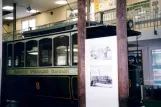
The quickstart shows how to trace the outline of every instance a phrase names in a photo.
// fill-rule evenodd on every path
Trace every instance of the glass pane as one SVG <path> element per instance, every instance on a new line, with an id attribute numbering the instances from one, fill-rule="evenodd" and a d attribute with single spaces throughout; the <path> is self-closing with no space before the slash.
<path id="1" fill-rule="evenodd" d="M 54 38 L 54 65 L 58 66 L 62 66 L 69 65 L 69 58 L 70 60 L 69 55 L 70 51 L 69 44 L 69 37 L 67 36 L 62 36 Z"/>
<path id="2" fill-rule="evenodd" d="M 35 40 L 30 41 L 26 42 L 26 66 L 29 67 L 36 67 L 37 65 L 37 60 L 38 50 L 37 41 Z"/>
<path id="3" fill-rule="evenodd" d="M 154 84 L 157 85 L 161 85 L 161 49 L 155 49 L 157 50 L 152 50 L 152 68 L 153 72 Z"/>
<path id="4" fill-rule="evenodd" d="M 78 45 L 77 38 L 77 34 L 74 34 L 72 37 L 72 44 L 73 42 L 72 46 L 73 52 L 72 50 L 73 56 L 72 61 L 73 65 L 77 65 L 78 61 Z"/>
<path id="5" fill-rule="evenodd" d="M 20 42 L 15 44 L 14 45 L 14 66 L 17 67 L 24 67 L 24 43 Z"/>
<path id="6" fill-rule="evenodd" d="M 29 23 L 27 19 L 26 21 L 22 21 L 22 30 L 24 31 L 28 31 L 29 26 L 28 22 Z"/>
<path id="7" fill-rule="evenodd" d="M 39 65 L 42 66 L 52 66 L 52 39 L 46 38 L 47 39 L 43 39 L 39 41 L 39 51 L 40 55 L 39 57 L 40 61 L 39 59 Z"/>
<path id="8" fill-rule="evenodd" d="M 33 28 L 31 29 L 34 30 L 36 26 L 36 19 L 32 19 L 30 20 L 29 21 L 29 27 Z"/>
<path id="9" fill-rule="evenodd" d="M 8 67 L 12 67 L 12 44 L 9 44 L 8 47 Z"/>

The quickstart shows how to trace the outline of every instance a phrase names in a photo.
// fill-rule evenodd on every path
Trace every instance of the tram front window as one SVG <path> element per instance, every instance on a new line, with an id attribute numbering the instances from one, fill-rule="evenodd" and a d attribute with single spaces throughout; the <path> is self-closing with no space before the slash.
<path id="1" fill-rule="evenodd" d="M 78 45 L 77 38 L 77 34 L 74 34 L 72 37 L 72 44 L 73 42 L 72 46 L 73 52 L 72 50 L 73 55 L 72 60 L 73 65 L 77 65 L 78 61 Z"/>
<path id="2" fill-rule="evenodd" d="M 39 51 L 40 55 L 39 57 L 40 61 L 39 59 L 39 65 L 42 66 L 52 66 L 52 39 L 46 38 L 47 39 L 43 39 L 39 41 Z"/>
<path id="3" fill-rule="evenodd" d="M 8 47 L 7 51 L 8 53 L 8 61 L 7 64 L 8 62 L 8 67 L 12 67 L 12 44 L 9 44 Z"/>
<path id="4" fill-rule="evenodd" d="M 54 38 L 54 65 L 59 66 L 68 66 L 69 64 L 69 54 L 70 56 L 69 52 L 70 54 L 69 41 L 69 37 L 67 36 L 62 36 Z"/>
<path id="5" fill-rule="evenodd" d="M 37 60 L 38 50 L 37 41 L 35 40 L 31 40 L 33 41 L 28 41 L 26 44 L 26 66 L 29 67 L 36 67 L 37 65 Z"/>
<path id="6" fill-rule="evenodd" d="M 24 43 L 20 42 L 19 43 L 15 43 L 14 46 L 14 66 L 17 67 L 24 67 Z"/>

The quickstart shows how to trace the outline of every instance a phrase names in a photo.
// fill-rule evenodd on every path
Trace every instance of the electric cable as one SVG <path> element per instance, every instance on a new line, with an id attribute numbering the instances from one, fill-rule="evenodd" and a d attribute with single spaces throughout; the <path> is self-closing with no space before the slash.
<path id="1" fill-rule="evenodd" d="M 75 18 L 76 18 L 76 15 L 73 11 L 73 10 L 70 5 L 68 1 L 69 0 L 66 0 L 67 4 L 69 7 Z"/>
<path id="2" fill-rule="evenodd" d="M 3 25 L 3 30 L 4 28 L 5 32 L 11 35 L 11 33 L 6 30 L 4 26 Z"/>

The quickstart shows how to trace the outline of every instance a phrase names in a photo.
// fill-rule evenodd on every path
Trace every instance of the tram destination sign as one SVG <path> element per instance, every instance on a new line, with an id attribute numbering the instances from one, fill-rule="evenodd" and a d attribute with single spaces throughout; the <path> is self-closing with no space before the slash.
<path id="1" fill-rule="evenodd" d="M 56 68 L 52 69 L 11 69 L 7 70 L 7 75 L 77 75 L 77 68 Z"/>

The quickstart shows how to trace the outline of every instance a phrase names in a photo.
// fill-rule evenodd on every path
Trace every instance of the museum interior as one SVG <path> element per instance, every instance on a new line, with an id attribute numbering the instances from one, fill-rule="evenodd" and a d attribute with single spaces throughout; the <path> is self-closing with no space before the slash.
<path id="1" fill-rule="evenodd" d="M 2 25 L 1 29 L 2 33 L 2 59 L 1 94 L 1 107 L 107 107 L 111 105 L 110 107 L 119 107 L 119 97 L 117 62 L 117 37 L 116 28 L 117 30 L 117 11 L 116 6 L 118 0 L 85 0 L 86 37 L 85 48 L 85 62 L 86 66 L 85 71 L 85 88 L 86 106 L 79 106 L 81 100 L 80 87 L 78 88 L 79 63 L 79 44 L 78 40 L 79 30 L 78 17 L 79 19 L 78 8 L 79 6 L 78 1 L 84 1 L 82 0 L 2 0 Z M 128 106 L 123 107 L 161 107 L 161 0 L 126 0 L 127 39 L 128 77 Z"/>

